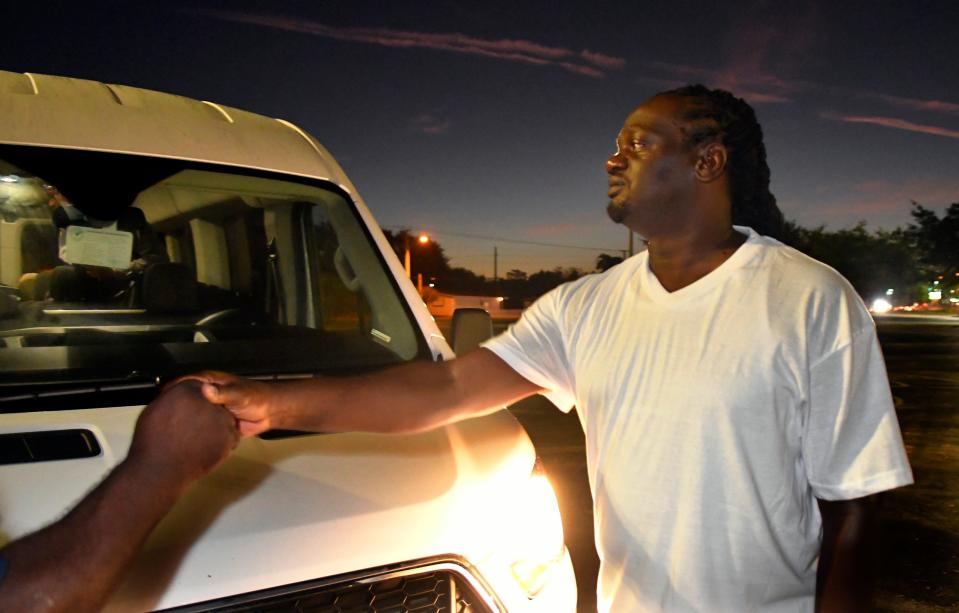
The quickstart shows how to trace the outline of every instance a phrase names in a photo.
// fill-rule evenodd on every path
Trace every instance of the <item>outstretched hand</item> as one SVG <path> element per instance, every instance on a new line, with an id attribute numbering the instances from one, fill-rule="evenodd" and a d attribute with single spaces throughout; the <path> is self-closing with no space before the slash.
<path id="1" fill-rule="evenodd" d="M 179 378 L 169 385 L 181 383 L 185 381 L 196 381 L 200 383 L 200 390 L 205 399 L 211 403 L 221 405 L 232 413 L 236 420 L 238 430 L 241 436 L 253 436 L 275 427 L 274 422 L 278 388 L 266 383 L 236 376 L 228 373 L 216 371 L 204 371 Z"/>

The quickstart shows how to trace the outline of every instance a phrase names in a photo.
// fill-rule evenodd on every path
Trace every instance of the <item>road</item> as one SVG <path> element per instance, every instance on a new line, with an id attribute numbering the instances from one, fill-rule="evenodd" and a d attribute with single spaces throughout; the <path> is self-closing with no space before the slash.
<path id="1" fill-rule="evenodd" d="M 959 611 L 959 318 L 928 316 L 891 316 L 878 318 L 878 329 L 905 442 L 916 480 L 915 485 L 888 493 L 883 501 L 879 596 L 880 611 L 911 612 Z"/>
<path id="2" fill-rule="evenodd" d="M 927 316 L 882 316 L 876 321 L 904 438 L 917 484 L 884 494 L 880 515 L 877 610 L 901 613 L 935 613 L 959 610 L 959 317 Z M 564 415 L 539 396 L 510 407 L 530 434 L 556 488 L 564 519 L 564 526 L 579 585 L 580 611 L 596 611 L 594 590 L 598 561 L 592 539 L 592 511 L 586 475 L 583 435 L 576 414 Z"/>

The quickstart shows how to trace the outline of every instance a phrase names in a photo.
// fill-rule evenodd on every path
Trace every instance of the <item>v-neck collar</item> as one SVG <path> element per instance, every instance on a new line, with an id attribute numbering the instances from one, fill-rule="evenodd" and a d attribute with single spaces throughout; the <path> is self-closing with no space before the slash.
<path id="1" fill-rule="evenodd" d="M 748 227 L 742 226 L 734 226 L 735 230 L 746 235 L 746 241 L 741 244 L 732 255 L 716 268 L 691 284 L 672 292 L 666 290 L 651 269 L 648 251 L 642 267 L 641 276 L 642 284 L 646 294 L 654 301 L 661 304 L 677 305 L 695 297 L 703 295 L 724 282 L 729 276 L 746 263 L 758 252 L 760 237 L 755 231 Z"/>

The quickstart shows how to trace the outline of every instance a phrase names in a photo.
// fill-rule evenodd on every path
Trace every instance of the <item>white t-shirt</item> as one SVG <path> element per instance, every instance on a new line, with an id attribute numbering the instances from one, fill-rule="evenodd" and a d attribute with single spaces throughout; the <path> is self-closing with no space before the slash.
<path id="1" fill-rule="evenodd" d="M 687 287 L 668 293 L 649 269 L 647 253 L 641 253 L 602 274 L 591 275 L 559 287 L 541 298 L 505 333 L 484 344 L 520 374 L 548 391 L 544 394 L 565 411 L 576 405 L 585 432 L 589 479 L 594 501 L 597 546 L 602 561 L 598 589 L 598 609 L 617 611 L 812 611 L 822 526 L 816 498 L 831 500 L 856 498 L 912 482 L 873 321 L 851 286 L 834 270 L 749 228 L 736 228 L 749 239 L 721 266 Z"/>

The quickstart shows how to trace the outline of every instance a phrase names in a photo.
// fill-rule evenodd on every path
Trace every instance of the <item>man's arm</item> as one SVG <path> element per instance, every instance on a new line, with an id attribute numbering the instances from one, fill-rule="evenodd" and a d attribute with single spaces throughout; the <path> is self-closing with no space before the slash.
<path id="1" fill-rule="evenodd" d="M 851 500 L 834 501 L 818 500 L 823 529 L 823 537 L 817 572 L 816 611 L 820 613 L 840 612 L 851 613 L 871 611 L 872 592 L 874 579 L 875 508 L 876 504 L 873 495 Z"/>
<path id="2" fill-rule="evenodd" d="M 13 611 L 98 611 L 144 540 L 190 484 L 219 464 L 237 443 L 235 421 L 227 411 L 206 402 L 197 391 L 197 383 L 186 383 L 168 388 L 144 410 L 138 421 L 129 454 L 108 477 L 60 521 L 6 546 L 0 553 L 8 566 L 6 577 L 0 581 L 0 608 Z"/>
<path id="3" fill-rule="evenodd" d="M 330 377 L 272 383 L 253 381 L 218 372 L 204 372 L 187 378 L 203 381 L 202 392 L 210 402 L 223 405 L 236 416 L 241 434 L 249 436 L 271 429 L 291 429 L 324 432 L 360 431 L 390 433 L 421 431 L 494 411 L 507 404 L 543 390 L 521 376 L 490 350 L 479 349 L 457 359 L 440 362 L 414 362 L 372 374 L 344 378 Z"/>

